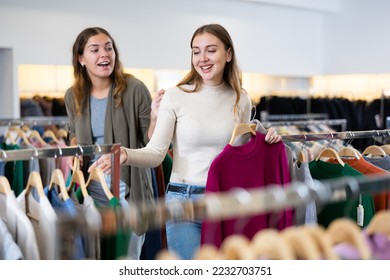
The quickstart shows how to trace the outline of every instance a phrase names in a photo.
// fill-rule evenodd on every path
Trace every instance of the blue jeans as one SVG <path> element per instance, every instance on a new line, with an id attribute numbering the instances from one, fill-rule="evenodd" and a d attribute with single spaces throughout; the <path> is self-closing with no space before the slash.
<path id="1" fill-rule="evenodd" d="M 201 219 L 196 219 L 189 221 L 166 221 L 166 234 L 168 250 L 177 254 L 181 259 L 186 260 L 192 259 L 194 254 L 200 248 L 201 224 Z M 166 195 L 165 196 L 166 204 L 177 202 L 181 202 L 189 200 L 195 201 L 204 197 L 204 187 L 184 184 L 169 183 L 167 189 Z M 180 187 L 184 189 L 184 192 L 170 191 L 170 186 Z"/>

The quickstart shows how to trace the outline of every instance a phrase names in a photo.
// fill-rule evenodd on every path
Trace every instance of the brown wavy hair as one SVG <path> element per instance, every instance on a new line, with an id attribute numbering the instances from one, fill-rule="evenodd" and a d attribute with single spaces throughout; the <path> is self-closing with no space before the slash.
<path id="1" fill-rule="evenodd" d="M 72 89 L 74 95 L 75 109 L 77 114 L 80 115 L 86 107 L 86 99 L 83 103 L 83 98 L 86 93 L 90 94 L 92 83 L 87 71 L 79 62 L 79 56 L 83 55 L 86 44 L 90 37 L 100 34 L 104 34 L 109 37 L 112 42 L 113 48 L 115 52 L 115 65 L 112 73 L 110 76 L 111 81 L 115 86 L 113 93 L 114 102 L 116 107 L 122 106 L 123 100 L 123 94 L 127 88 L 126 78 L 132 75 L 124 72 L 123 66 L 119 59 L 119 53 L 115 41 L 109 33 L 109 32 L 100 27 L 91 27 L 83 30 L 77 37 L 73 45 L 72 52 L 73 56 L 72 60 L 74 76 L 74 81 Z"/>
<path id="2" fill-rule="evenodd" d="M 231 61 L 226 63 L 224 70 L 223 77 L 224 82 L 231 86 L 236 93 L 236 99 L 234 107 L 234 114 L 237 115 L 238 105 L 240 100 L 240 96 L 243 90 L 242 85 L 242 76 L 241 71 L 238 66 L 233 43 L 231 37 L 226 29 L 222 26 L 218 24 L 208 24 L 200 27 L 195 31 L 192 37 L 190 44 L 191 50 L 193 46 L 193 41 L 196 36 L 206 33 L 209 33 L 221 40 L 224 45 L 226 52 L 230 49 L 232 56 Z M 201 88 L 202 82 L 202 77 L 198 74 L 193 65 L 192 60 L 192 53 L 191 56 L 191 70 L 176 86 L 182 90 L 186 92 L 197 92 Z M 183 86 L 188 84 L 194 85 L 194 88 L 190 90 L 184 88 Z"/>

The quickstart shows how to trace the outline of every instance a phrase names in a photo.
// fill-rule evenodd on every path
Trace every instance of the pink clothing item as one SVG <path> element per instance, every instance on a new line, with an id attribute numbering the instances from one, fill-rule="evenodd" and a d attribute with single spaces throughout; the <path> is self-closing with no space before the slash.
<path id="1" fill-rule="evenodd" d="M 247 144 L 235 147 L 227 145 L 219 155 L 212 161 L 208 174 L 206 189 L 205 193 L 230 191 L 236 188 L 248 189 L 263 188 L 274 184 L 282 186 L 291 182 L 286 152 L 283 142 L 281 141 L 275 144 L 269 144 L 265 142 L 265 135 L 257 133 Z M 219 247 L 225 238 L 233 234 L 242 234 L 250 239 L 261 229 L 276 227 L 280 230 L 292 225 L 293 210 L 286 210 L 278 213 L 263 213 L 251 217 L 235 218 L 217 222 L 204 219 L 201 231 L 201 244 L 210 243 Z"/>
<path id="2" fill-rule="evenodd" d="M 370 248 L 372 255 L 373 259 L 380 260 L 390 260 L 390 240 L 388 236 L 379 233 L 377 234 L 368 235 L 366 231 L 364 230 L 363 229 L 362 233 L 364 237 Z"/>

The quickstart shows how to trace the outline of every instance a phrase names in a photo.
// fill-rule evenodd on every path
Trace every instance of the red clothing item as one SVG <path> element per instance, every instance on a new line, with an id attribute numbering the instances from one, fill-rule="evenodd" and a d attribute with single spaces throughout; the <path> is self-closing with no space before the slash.
<path id="1" fill-rule="evenodd" d="M 263 188 L 270 185 L 277 185 L 282 186 L 291 182 L 290 175 L 285 147 L 282 141 L 275 144 L 269 144 L 264 141 L 265 135 L 256 132 L 256 136 L 252 137 L 249 143 L 236 147 L 227 145 L 219 155 L 214 160 L 209 169 L 205 193 L 231 191 L 236 188 L 248 189 Z M 292 225 L 293 218 L 293 212 L 291 209 L 274 213 L 262 213 L 258 215 L 250 217 L 242 217 L 219 221 L 204 220 L 202 225 L 201 234 L 201 244 L 210 243 L 219 247 L 225 238 L 233 234 L 242 234 L 250 239 L 261 229 L 277 227 L 280 230 Z M 251 201 L 248 203 L 256 203 L 256 201 Z"/>
<path id="2" fill-rule="evenodd" d="M 363 156 L 358 159 L 354 158 L 350 159 L 346 158 L 341 158 L 345 163 L 350 165 L 351 167 L 365 175 L 369 176 L 376 175 L 386 175 L 390 174 L 390 172 L 379 167 L 378 167 L 371 163 L 365 160 Z M 388 210 L 388 203 L 390 196 L 388 192 L 383 192 L 379 193 L 374 193 L 373 198 L 375 207 L 375 211 L 384 210 Z M 336 160 L 330 159 L 327 161 L 331 163 L 336 163 Z"/>

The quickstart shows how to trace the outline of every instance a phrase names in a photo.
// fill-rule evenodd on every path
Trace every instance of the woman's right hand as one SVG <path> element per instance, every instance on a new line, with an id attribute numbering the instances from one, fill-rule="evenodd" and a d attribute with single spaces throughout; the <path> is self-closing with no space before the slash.
<path id="1" fill-rule="evenodd" d="M 111 174 L 111 154 L 104 154 L 96 160 L 88 169 L 88 173 L 91 173 L 95 168 L 99 168 L 104 172 L 107 174 Z M 122 164 L 127 161 L 127 154 L 123 147 L 121 147 L 120 150 L 120 159 L 119 157 L 120 164 Z"/>

